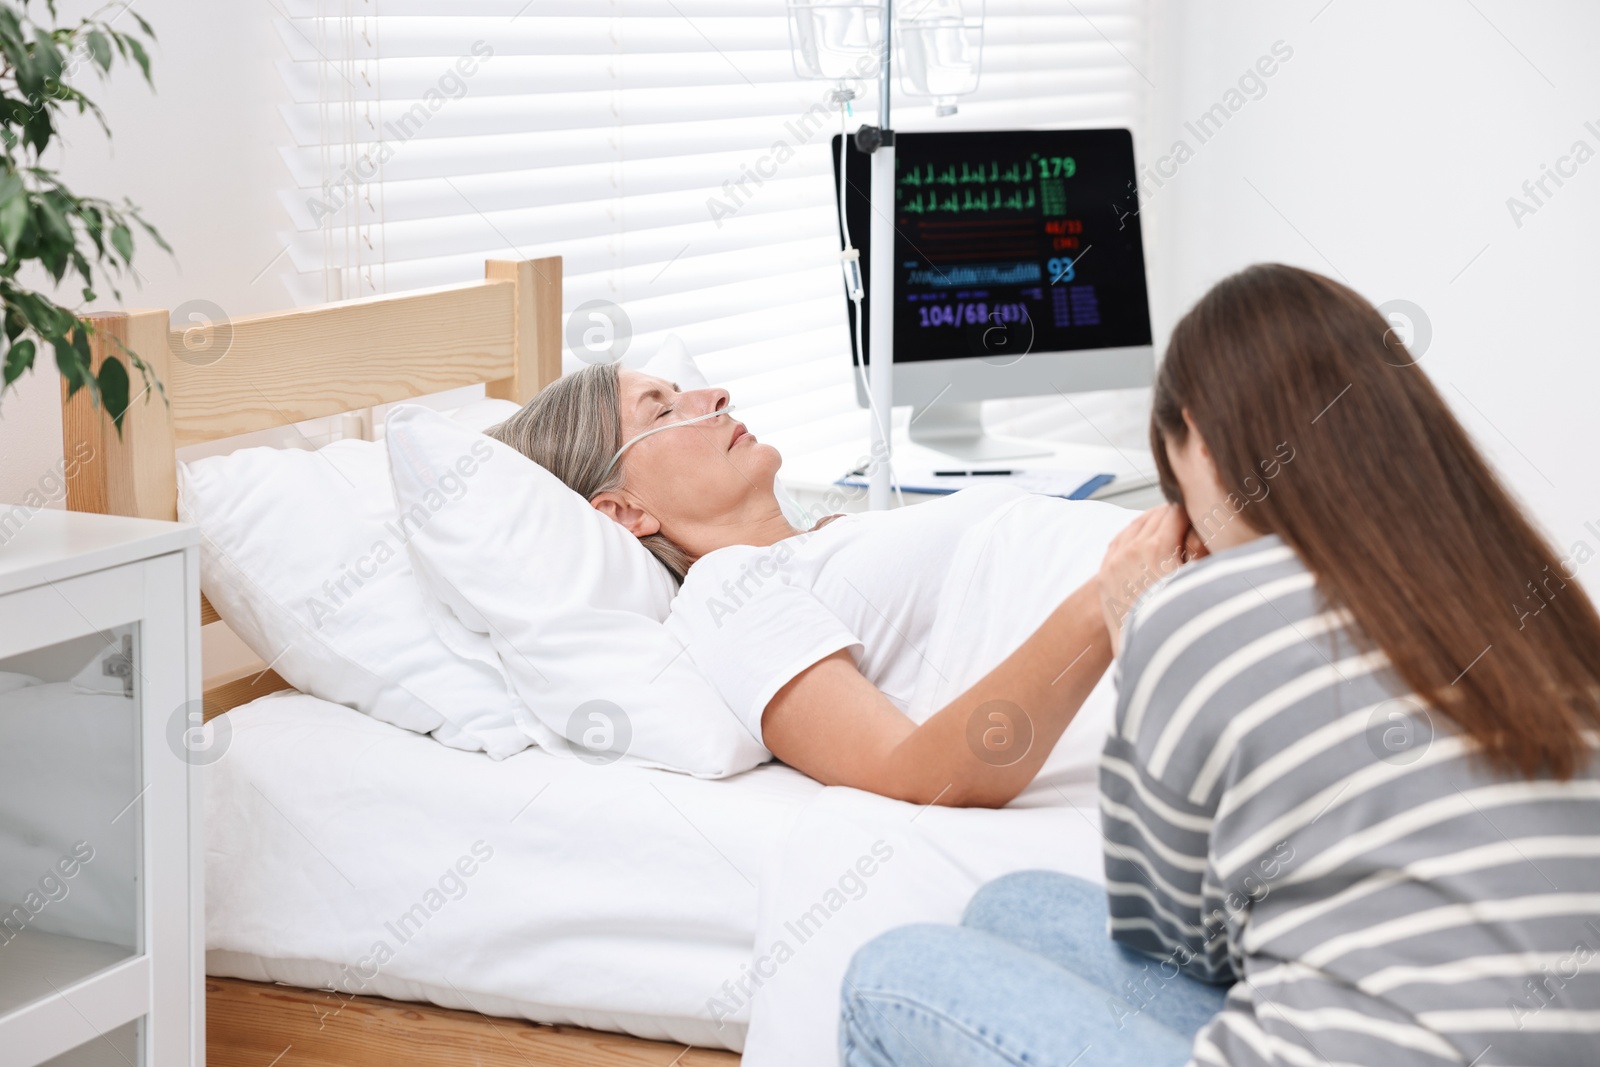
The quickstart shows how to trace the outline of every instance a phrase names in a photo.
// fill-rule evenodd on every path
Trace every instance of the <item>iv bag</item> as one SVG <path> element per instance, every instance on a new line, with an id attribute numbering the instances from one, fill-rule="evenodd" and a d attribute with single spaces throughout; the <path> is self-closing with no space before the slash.
<path id="1" fill-rule="evenodd" d="M 876 78 L 883 40 L 883 3 L 839 2 L 835 0 L 788 0 L 787 5 L 792 56 L 796 73 L 801 78 L 840 81 L 853 78 Z"/>
<path id="2" fill-rule="evenodd" d="M 979 83 L 983 38 L 984 0 L 903 0 L 895 8 L 895 23 L 901 90 L 908 95 L 933 98 L 936 115 L 945 116 L 956 112 L 956 97 L 974 91 Z"/>

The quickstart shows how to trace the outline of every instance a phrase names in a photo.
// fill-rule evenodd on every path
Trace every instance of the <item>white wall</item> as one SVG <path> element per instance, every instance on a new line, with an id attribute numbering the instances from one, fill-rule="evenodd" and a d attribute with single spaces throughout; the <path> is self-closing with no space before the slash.
<path id="1" fill-rule="evenodd" d="M 190 299 L 207 299 L 234 316 L 289 306 L 293 303 L 278 278 L 281 262 L 267 269 L 286 241 L 287 219 L 276 197 L 289 178 L 276 150 L 284 139 L 276 105 L 287 96 L 274 65 L 283 52 L 272 22 L 274 6 L 182 0 L 142 0 L 137 9 L 152 25 L 159 39 L 153 51 L 154 94 L 133 68 L 115 68 L 109 84 L 90 76 L 79 80 L 85 92 L 101 104 L 114 137 L 109 144 L 93 122 L 73 121 L 66 129 L 68 140 L 56 162 L 77 194 L 133 200 L 175 249 L 171 257 L 136 232 L 136 262 L 143 284 L 123 284 L 121 302 L 102 289 L 102 299 L 91 308 L 156 307 L 172 310 Z M 62 461 L 59 378 L 48 349 L 0 405 L 0 503 L 17 502 L 47 479 Z M 71 286 L 58 298 L 69 303 L 78 290 Z M 123 17 L 116 28 L 133 29 L 131 18 Z M 34 17 L 45 18 L 44 8 L 34 5 Z"/>
<path id="2" fill-rule="evenodd" d="M 1215 280 L 1253 261 L 1276 260 L 1341 277 L 1376 304 L 1402 298 L 1422 307 L 1432 324 L 1432 341 L 1421 361 L 1462 421 L 1563 552 L 1600 556 L 1600 475 L 1594 459 L 1600 368 L 1594 331 L 1600 286 L 1600 71 L 1592 57 L 1600 36 L 1600 6 L 1581 0 L 1526 2 L 1507 0 L 1294 0 L 1155 0 L 1167 66 L 1153 73 L 1161 102 L 1152 142 L 1187 140 L 1197 153 L 1152 198 L 1149 211 L 1162 216 L 1164 284 L 1152 288 L 1173 302 L 1156 310 L 1161 332 Z M 1259 99 L 1247 102 L 1203 145 L 1181 125 L 1211 107 L 1277 39 L 1293 48 Z M 1598 153 L 1517 226 L 1505 202 L 1580 140 Z M 1600 561 L 1579 565 L 1580 581 L 1600 594 Z"/>
<path id="3" fill-rule="evenodd" d="M 1151 279 L 1158 345 L 1178 315 L 1218 278 L 1253 261 L 1278 260 L 1341 276 L 1376 303 L 1405 298 L 1426 310 L 1434 336 L 1421 364 L 1564 553 L 1581 541 L 1600 555 L 1600 477 L 1592 457 L 1600 374 L 1591 327 L 1600 280 L 1593 239 L 1600 233 L 1600 158 L 1588 162 L 1518 228 L 1505 203 L 1581 138 L 1600 151 L 1600 84 L 1590 52 L 1600 39 L 1600 6 L 1580 0 L 1515 4 L 1507 0 L 1331 0 L 1151 0 L 1155 36 L 1143 70 L 1154 86 L 1151 145 L 1187 140 L 1196 153 L 1155 194 L 1147 207 Z M 159 33 L 154 97 L 124 70 L 101 96 L 116 138 L 110 149 L 88 126 L 75 127 L 63 168 L 81 192 L 134 198 L 174 244 L 176 259 L 146 246 L 139 259 L 144 288 L 124 293 L 124 304 L 172 308 L 198 296 L 238 315 L 292 304 L 270 263 L 283 247 L 286 221 L 275 195 L 287 176 L 275 148 L 283 140 L 276 106 L 285 94 L 273 64 L 282 54 L 268 5 L 209 4 L 196 0 L 144 0 L 140 8 Z M 17 500 L 60 460 L 57 376 L 47 355 L 0 409 L 0 502 Z M 1257 99 L 1248 102 L 1204 145 L 1182 126 L 1212 106 L 1279 39 L 1293 49 Z M 1600 593 L 1600 561 L 1581 566 L 1582 581 Z"/>

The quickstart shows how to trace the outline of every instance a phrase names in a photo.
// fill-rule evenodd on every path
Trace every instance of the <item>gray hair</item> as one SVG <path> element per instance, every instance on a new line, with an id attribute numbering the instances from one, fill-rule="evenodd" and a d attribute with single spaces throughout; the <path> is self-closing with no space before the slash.
<path id="1" fill-rule="evenodd" d="M 515 415 L 485 431 L 487 435 L 509 446 L 543 467 L 588 501 L 600 493 L 623 489 L 624 479 L 620 462 L 607 476 L 606 468 L 622 443 L 619 374 L 617 364 L 591 365 L 551 382 Z M 681 583 L 693 560 L 683 548 L 660 532 L 638 539 Z"/>

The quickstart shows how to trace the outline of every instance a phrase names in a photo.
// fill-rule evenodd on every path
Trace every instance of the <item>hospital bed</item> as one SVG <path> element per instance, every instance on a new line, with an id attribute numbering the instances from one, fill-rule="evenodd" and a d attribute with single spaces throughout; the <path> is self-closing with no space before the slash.
<path id="1" fill-rule="evenodd" d="M 251 929 L 294 949 L 280 956 L 224 948 L 208 953 L 206 1045 L 211 1064 L 481 1064 L 708 1065 L 738 1062 L 734 1054 L 689 1045 L 737 1045 L 691 1019 L 609 1009 L 595 990 L 670 988 L 690 974 L 733 975 L 748 956 L 755 923 L 753 891 L 708 850 L 687 818 L 661 803 L 647 828 L 659 846 L 653 857 L 616 846 L 641 836 L 615 833 L 621 796 L 668 779 L 680 807 L 693 812 L 708 805 L 682 776 L 624 768 L 597 777 L 534 750 L 498 764 L 292 691 L 275 672 L 260 665 L 214 677 L 202 668 L 205 715 L 236 717 L 230 758 L 209 769 L 210 864 L 226 863 L 225 913 L 209 915 L 208 947 Z M 65 455 L 91 455 L 70 480 L 67 505 L 72 510 L 165 519 L 177 517 L 177 449 L 481 383 L 488 396 L 523 403 L 560 372 L 561 259 L 488 262 L 483 281 L 233 319 L 225 359 L 195 355 L 161 309 L 96 314 L 96 360 L 125 346 L 150 364 L 166 395 L 133 402 L 120 437 L 83 390 L 62 404 Z M 275 862 L 293 862 L 294 821 L 347 800 L 356 786 L 387 802 L 391 818 L 369 805 L 367 821 L 345 820 L 355 846 L 335 857 L 359 885 L 362 862 L 378 867 L 392 860 L 396 835 L 429 835 L 429 824 L 415 815 L 414 783 L 508 798 L 516 787 L 543 781 L 562 802 L 523 820 L 537 833 L 502 839 L 501 862 L 511 865 L 542 857 L 579 896 L 631 864 L 652 887 L 647 907 L 568 900 L 524 928 L 544 932 L 543 950 L 525 953 L 526 971 L 554 995 L 544 1003 L 484 991 L 455 976 L 453 987 L 395 980 L 384 991 L 405 1001 L 343 993 L 340 969 L 361 963 L 316 947 L 333 936 L 339 901 L 321 898 Z M 755 809 L 772 817 L 816 785 L 775 766 L 755 776 L 747 790 Z M 560 1024 L 575 1017 L 605 1028 L 674 1038 L 668 1045 Z M 383 756 L 352 778 L 351 763 L 375 745 Z M 758 818 L 723 839 L 725 851 L 754 833 Z M 217 612 L 202 598 L 202 625 L 218 623 Z M 658 860 L 675 852 L 685 859 L 672 870 Z M 476 940 L 493 941 L 497 931 L 481 928 Z M 537 885 L 524 911 L 537 912 Z"/>
<path id="2" fill-rule="evenodd" d="M 225 757 L 207 768 L 207 1051 L 216 1067 L 443 1064 L 703 1067 L 744 1061 L 760 1067 L 815 1067 L 833 1056 L 840 982 L 851 953 L 879 932 L 910 921 L 952 922 L 981 883 L 1012 870 L 1044 867 L 1098 880 L 1102 866 L 1094 769 L 1111 710 L 1110 681 L 1102 681 L 1032 786 L 1003 811 L 922 808 L 849 789 L 827 788 L 776 762 L 715 782 L 622 762 L 598 768 L 532 748 L 495 762 L 292 689 L 265 663 L 221 673 L 202 666 L 206 718 L 226 716 L 232 735 Z M 89 456 L 69 482 L 70 509 L 164 519 L 176 517 L 178 450 L 482 383 L 488 396 L 521 404 L 560 373 L 561 259 L 489 262 L 481 282 L 234 319 L 223 359 L 170 330 L 166 310 L 97 315 L 96 359 L 125 346 L 143 355 L 165 386 L 166 400 L 134 401 L 120 437 L 83 392 L 63 402 L 65 454 Z M 1053 607 L 1046 582 L 1004 563 L 1015 552 L 974 553 L 970 600 L 952 605 L 949 646 L 928 650 L 957 689 L 996 662 Z M 480 846 L 494 850 L 466 892 L 434 909 L 419 932 L 401 919 L 441 869 Z M 395 961 L 376 969 L 351 917 L 394 917 Z M 202 623 L 216 625 L 219 614 L 202 598 Z"/>

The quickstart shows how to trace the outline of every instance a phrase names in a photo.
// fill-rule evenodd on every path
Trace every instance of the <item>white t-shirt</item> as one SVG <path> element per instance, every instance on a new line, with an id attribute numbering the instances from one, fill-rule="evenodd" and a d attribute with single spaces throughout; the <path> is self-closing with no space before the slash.
<path id="1" fill-rule="evenodd" d="M 689 569 L 666 624 L 753 736 L 761 739 L 761 715 L 776 692 L 803 670 L 835 651 L 849 648 L 859 670 L 901 710 L 920 720 L 934 708 L 913 715 L 912 701 L 922 680 L 942 667 L 927 660 L 952 563 L 965 536 L 1000 513 L 1015 513 L 1019 526 L 1038 535 L 1010 536 L 1003 550 L 1017 556 L 1053 552 L 1052 544 L 1085 545 L 1067 578 L 1058 566 L 1050 595 L 1056 603 L 1072 589 L 1058 587 L 1093 575 L 1106 540 L 1133 515 L 1109 505 L 1042 498 L 1009 486 L 983 486 L 909 508 L 844 515 L 817 529 L 768 546 L 731 546 L 706 554 Z M 1016 560 L 1023 582 L 1038 560 Z M 987 620 L 974 616 L 962 625 L 983 628 Z M 1046 527 L 1074 531 L 1057 538 Z"/>

